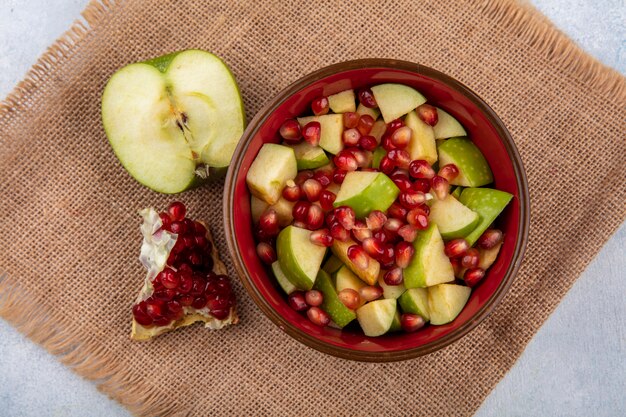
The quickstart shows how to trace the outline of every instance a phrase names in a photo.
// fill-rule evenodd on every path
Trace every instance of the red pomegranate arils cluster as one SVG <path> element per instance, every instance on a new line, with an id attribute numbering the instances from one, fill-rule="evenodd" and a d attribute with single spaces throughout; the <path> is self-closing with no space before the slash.
<path id="1" fill-rule="evenodd" d="M 183 317 L 185 313 L 184 307 L 191 307 L 197 310 L 206 308 L 213 317 L 219 320 L 226 319 L 235 305 L 235 296 L 227 276 L 217 274 L 213 271 L 212 244 L 207 238 L 207 230 L 203 224 L 186 217 L 186 208 L 181 202 L 174 202 L 163 212 L 159 214 L 163 230 L 177 234 L 176 242 L 172 248 L 165 267 L 151 282 L 154 290 L 150 296 L 133 306 L 132 310 L 135 321 L 144 327 L 155 326 L 166 326 Z M 275 213 L 269 212 L 264 220 L 267 224 L 272 224 Z"/>

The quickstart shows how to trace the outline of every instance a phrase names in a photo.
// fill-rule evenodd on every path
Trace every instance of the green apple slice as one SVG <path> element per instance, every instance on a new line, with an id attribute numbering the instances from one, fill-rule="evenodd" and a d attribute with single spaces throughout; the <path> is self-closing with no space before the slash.
<path id="1" fill-rule="evenodd" d="M 352 289 L 358 292 L 361 288 L 368 285 L 356 275 L 344 264 L 334 275 L 335 285 L 336 291 L 339 292 L 345 289 Z"/>
<path id="2" fill-rule="evenodd" d="M 402 330 L 401 321 L 401 316 L 399 311 L 396 307 L 396 310 L 392 323 L 388 332 L 395 332 L 400 331 Z"/>
<path id="3" fill-rule="evenodd" d="M 115 73 L 105 87 L 102 98 L 102 117 L 104 129 L 116 155 L 126 170 L 139 182 L 156 191 L 166 193 L 178 193 L 201 183 L 208 175 L 209 167 L 221 170 L 229 164 L 235 147 L 244 129 L 245 119 L 242 102 L 236 82 L 228 67 L 215 55 L 199 50 L 189 50 L 168 55 L 149 61 L 128 65 Z"/>
<path id="4" fill-rule="evenodd" d="M 329 107 L 332 112 L 336 113 L 355 112 L 356 110 L 356 101 L 354 91 L 350 89 L 338 93 L 333 95 L 328 96 Z"/>
<path id="5" fill-rule="evenodd" d="M 368 115 L 374 119 L 376 121 L 380 115 L 380 111 L 376 108 L 371 108 L 364 106 L 361 102 L 356 109 L 356 113 L 357 113 L 361 116 Z M 371 131 L 370 134 L 371 136 Z"/>
<path id="6" fill-rule="evenodd" d="M 365 335 L 371 337 L 379 336 L 390 330 L 396 311 L 396 299 L 380 299 L 378 300 L 372 301 L 362 306 L 356 310 L 357 319 Z"/>
<path id="7" fill-rule="evenodd" d="M 454 320 L 460 313 L 470 297 L 471 291 L 470 287 L 452 284 L 440 284 L 428 288 L 428 296 L 430 316 L 430 322 L 434 325 L 441 325 L 446 324 Z"/>
<path id="8" fill-rule="evenodd" d="M 316 169 L 328 164 L 330 161 L 323 149 L 318 146 L 314 146 L 306 142 L 302 142 L 292 146 L 294 151 L 297 163 L 297 169 L 299 170 Z"/>
<path id="9" fill-rule="evenodd" d="M 389 206 L 394 202 L 400 191 L 390 178 L 380 172 L 357 171 L 347 173 L 342 184 L 339 192 L 334 203 L 334 207 L 349 206 L 353 208 L 357 217 L 362 218 L 368 215 L 371 211 L 375 210 L 386 211 Z"/>
<path id="10" fill-rule="evenodd" d="M 371 88 L 384 120 L 386 124 L 403 116 L 413 110 L 420 105 L 426 102 L 426 98 L 416 90 L 406 85 L 391 83 L 387 83 L 374 86 Z"/>
<path id="11" fill-rule="evenodd" d="M 461 192 L 460 202 L 472 210 L 478 213 L 480 217 L 480 221 L 473 231 L 464 238 L 473 246 L 474 244 L 482 234 L 493 222 L 497 217 L 506 207 L 513 197 L 513 195 L 503 191 L 487 188 L 466 188 Z"/>
<path id="12" fill-rule="evenodd" d="M 331 154 L 336 154 L 344 148 L 342 137 L 344 128 L 343 123 L 343 114 L 326 114 L 328 115 L 302 117 L 297 119 L 300 125 L 303 126 L 312 121 L 316 121 L 320 123 L 320 141 L 319 146 Z"/>
<path id="13" fill-rule="evenodd" d="M 316 245 L 310 241 L 311 231 L 293 226 L 288 226 L 279 233 L 277 240 L 277 256 L 282 270 L 292 284 L 301 290 L 310 290 L 313 286 L 326 252 L 326 248 L 321 246 Z"/>
<path id="14" fill-rule="evenodd" d="M 467 136 L 466 132 L 462 125 L 452 116 L 450 114 L 439 108 L 437 108 L 438 118 L 438 123 L 433 127 L 435 139 L 445 139 L 453 137 L 462 136 Z"/>
<path id="15" fill-rule="evenodd" d="M 378 170 L 381 159 L 387 155 L 387 151 L 383 148 L 381 147 L 377 147 L 374 151 L 372 155 L 372 167 Z"/>
<path id="16" fill-rule="evenodd" d="M 405 118 L 405 123 L 412 131 L 412 137 L 407 149 L 412 160 L 425 160 L 432 165 L 437 161 L 438 157 L 437 150 L 433 128 L 421 120 L 417 115 L 415 111 L 410 111 Z"/>
<path id="17" fill-rule="evenodd" d="M 451 192 L 449 193 L 458 200 L 464 187 L 460 186 L 455 186 Z"/>
<path id="18" fill-rule="evenodd" d="M 369 134 L 369 135 L 374 137 L 379 144 L 380 144 L 382 137 L 385 133 L 387 129 L 387 127 L 386 123 L 382 120 L 376 120 Z"/>
<path id="19" fill-rule="evenodd" d="M 354 274 L 369 285 L 374 285 L 377 281 L 380 270 L 380 266 L 379 262 L 370 257 L 367 269 L 358 268 L 349 258 L 347 254 L 348 248 L 353 245 L 357 244 L 356 242 L 350 239 L 344 243 L 336 239 L 335 239 L 331 248 L 333 254 L 339 258 Z"/>
<path id="20" fill-rule="evenodd" d="M 378 280 L 378 284 L 383 290 L 383 297 L 386 299 L 397 299 L 404 293 L 406 289 L 404 284 L 396 285 L 389 285 L 385 283 L 383 278 L 385 271 L 381 271 Z"/>
<path id="21" fill-rule="evenodd" d="M 294 151 L 291 147 L 270 143 L 266 143 L 262 147 L 250 167 L 246 177 L 247 184 L 252 194 L 265 201 L 269 204 L 275 204 L 280 199 L 282 191 L 288 180 L 293 180 L 297 174 L 297 163 Z"/>
<path id="22" fill-rule="evenodd" d="M 480 220 L 478 214 L 465 206 L 454 197 L 448 194 L 444 200 L 435 199 L 430 208 L 431 209 L 429 217 L 430 221 L 434 223 L 438 226 L 441 235 L 444 240 L 449 240 L 457 238 L 462 238 L 466 236 L 475 229 Z"/>
<path id="23" fill-rule="evenodd" d="M 404 313 L 419 314 L 427 323 L 430 319 L 430 315 L 428 297 L 428 290 L 425 288 L 412 288 L 403 293 L 398 300 L 400 307 Z"/>
<path id="24" fill-rule="evenodd" d="M 356 315 L 354 311 L 347 308 L 339 299 L 330 277 L 325 271 L 320 270 L 314 285 L 314 288 L 323 293 L 323 301 L 320 307 L 323 310 L 328 314 L 333 322 L 340 328 L 344 327 L 356 318 Z"/>
<path id="25" fill-rule="evenodd" d="M 493 175 L 489 166 L 484 156 L 472 141 L 467 138 L 452 138 L 443 142 L 438 148 L 440 163 L 440 167 L 452 163 L 458 167 L 459 171 L 459 175 L 450 182 L 451 184 L 469 187 L 479 187 L 493 182 Z"/>
<path id="26" fill-rule="evenodd" d="M 436 224 L 431 223 L 427 229 L 419 233 L 413 244 L 415 253 L 408 267 L 403 271 L 404 277 L 404 284 L 406 288 L 427 287 L 441 283 L 449 282 L 454 280 L 454 270 L 448 258 L 444 252 L 444 244 Z"/>
<path id="27" fill-rule="evenodd" d="M 328 273 L 333 274 L 338 271 L 338 270 L 344 266 L 343 262 L 340 259 L 333 255 L 331 255 L 326 261 L 323 266 L 322 269 Z"/>
<path id="28" fill-rule="evenodd" d="M 297 290 L 296 286 L 292 284 L 282 270 L 280 266 L 280 261 L 275 261 L 271 266 L 275 277 L 280 286 L 287 295 L 288 295 Z"/>

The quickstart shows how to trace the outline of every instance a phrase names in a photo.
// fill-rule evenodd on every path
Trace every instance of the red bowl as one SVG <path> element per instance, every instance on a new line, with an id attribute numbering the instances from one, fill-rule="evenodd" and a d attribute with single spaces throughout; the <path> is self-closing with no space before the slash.
<path id="1" fill-rule="evenodd" d="M 457 340 L 474 328 L 492 311 L 508 290 L 521 263 L 527 240 L 529 225 L 529 202 L 528 185 L 520 156 L 509 133 L 502 122 L 488 105 L 467 87 L 446 75 L 421 65 L 402 61 L 382 59 L 368 59 L 345 62 L 327 67 L 305 76 L 282 91 L 268 104 L 259 111 L 246 130 L 235 152 L 226 178 L 224 194 L 224 218 L 227 241 L 235 267 L 247 291 L 264 313 L 280 328 L 299 341 L 320 351 L 347 359 L 378 362 L 403 360 L 433 352 Z M 467 304 L 459 316 L 450 324 L 439 326 L 428 326 L 414 333 L 397 333 L 368 338 L 358 329 L 342 330 L 314 325 L 304 316 L 290 308 L 282 291 L 278 286 L 270 270 L 264 266 L 256 254 L 250 210 L 250 196 L 245 179 L 250 165 L 264 142 L 279 142 L 278 131 L 283 121 L 308 112 L 311 101 L 317 97 L 330 95 L 347 89 L 373 85 L 386 82 L 402 83 L 415 88 L 427 97 L 429 103 L 433 103 L 450 113 L 462 123 L 471 138 L 484 154 L 494 172 L 495 188 L 512 193 L 515 197 L 497 221 L 506 236 L 503 246 L 497 260 L 481 283 L 473 291 Z"/>

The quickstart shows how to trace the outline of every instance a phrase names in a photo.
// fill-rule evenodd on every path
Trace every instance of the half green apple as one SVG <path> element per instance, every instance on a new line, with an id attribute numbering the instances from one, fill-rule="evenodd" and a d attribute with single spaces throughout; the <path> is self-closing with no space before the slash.
<path id="1" fill-rule="evenodd" d="M 223 172 L 230 162 L 235 148 L 244 130 L 245 120 L 243 105 L 237 84 L 233 75 L 221 59 L 210 53 L 199 50 L 186 50 L 167 55 L 148 61 L 131 64 L 117 71 L 108 82 L 102 95 L 102 116 L 104 128 L 113 150 L 124 167 L 137 181 L 156 191 L 169 194 L 181 192 L 200 183 L 212 173 Z"/>

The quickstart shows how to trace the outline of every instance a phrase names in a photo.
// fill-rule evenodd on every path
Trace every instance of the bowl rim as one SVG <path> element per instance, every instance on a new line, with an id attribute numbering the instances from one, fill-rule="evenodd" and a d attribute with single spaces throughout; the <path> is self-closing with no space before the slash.
<path id="1" fill-rule="evenodd" d="M 225 180 L 223 204 L 224 226 L 226 242 L 236 271 L 244 287 L 255 303 L 271 321 L 290 336 L 302 343 L 321 352 L 345 359 L 368 362 L 391 362 L 411 359 L 434 352 L 455 342 L 475 328 L 491 313 L 504 297 L 510 288 L 522 262 L 528 241 L 530 221 L 530 204 L 528 182 L 521 157 L 512 137 L 502 121 L 486 102 L 464 84 L 439 71 L 423 65 L 402 60 L 379 58 L 369 58 L 340 62 L 321 68 L 302 77 L 284 88 L 258 111 L 246 128 L 236 148 Z M 253 283 L 245 268 L 241 254 L 236 243 L 232 209 L 234 200 L 235 180 L 240 169 L 242 160 L 249 145 L 250 139 L 254 137 L 262 124 L 278 106 L 295 93 L 321 79 L 338 73 L 365 68 L 408 71 L 431 78 L 448 85 L 469 99 L 484 114 L 498 134 L 511 160 L 519 193 L 519 231 L 515 244 L 516 249 L 499 286 L 483 306 L 465 323 L 455 330 L 432 342 L 414 348 L 396 351 L 376 352 L 354 350 L 329 344 L 298 329 L 271 307 Z"/>

